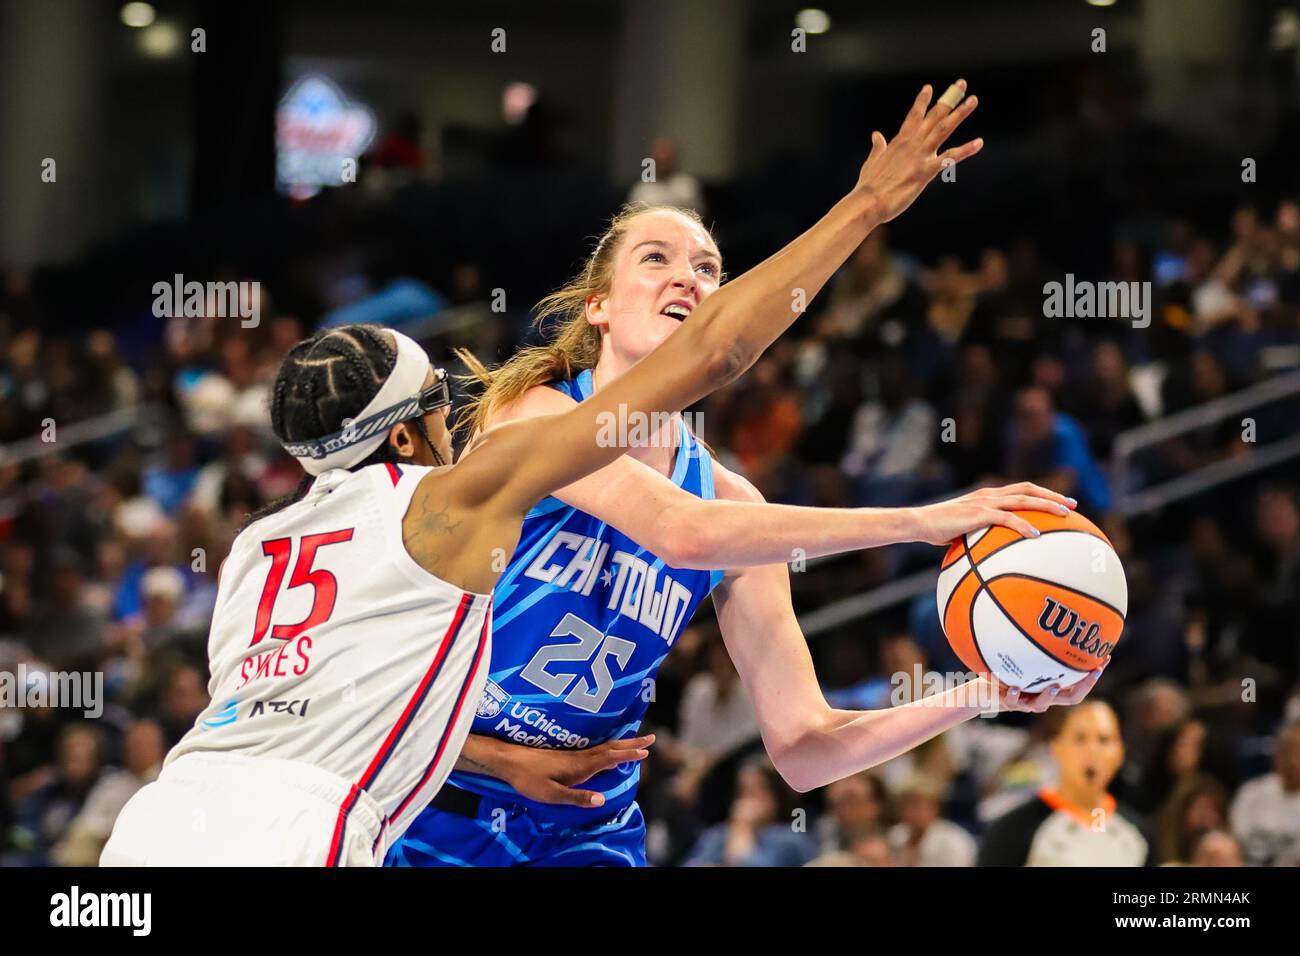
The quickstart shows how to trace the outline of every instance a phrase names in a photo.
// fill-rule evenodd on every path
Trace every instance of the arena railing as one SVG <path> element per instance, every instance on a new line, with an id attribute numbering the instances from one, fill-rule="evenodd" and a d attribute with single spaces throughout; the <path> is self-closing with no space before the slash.
<path id="1" fill-rule="evenodd" d="M 1116 437 L 1110 465 L 1110 478 L 1118 493 L 1116 509 L 1123 517 L 1154 511 L 1168 503 L 1197 494 L 1210 488 L 1271 467 L 1300 454 L 1300 433 L 1251 449 L 1250 453 L 1216 462 L 1143 490 L 1133 490 L 1132 458 L 1143 450 L 1197 430 L 1213 426 L 1251 409 L 1300 395 L 1300 368 L 1268 379 L 1242 390 L 1131 429 Z"/>
<path id="2" fill-rule="evenodd" d="M 1300 427 L 1295 434 L 1252 449 L 1249 454 L 1226 458 L 1142 490 L 1131 488 L 1135 475 L 1131 463 L 1134 456 L 1146 449 L 1194 431 L 1210 427 L 1249 410 L 1300 395 L 1300 369 L 1274 376 L 1250 387 L 1123 432 L 1115 438 L 1109 470 L 1112 485 L 1117 491 L 1114 510 L 1125 518 L 1155 511 L 1173 502 L 1188 498 L 1220 485 L 1265 470 L 1300 455 Z M 936 587 L 937 570 L 929 569 L 911 574 L 862 593 L 846 597 L 800 616 L 799 621 L 805 636 L 810 637 L 912 600 Z"/>
<path id="3" fill-rule="evenodd" d="M 159 420 L 164 413 L 160 405 L 142 404 L 118 409 L 100 416 L 64 425 L 55 424 L 55 441 L 46 441 L 40 434 L 6 445 L 0 445 L 0 465 L 20 464 L 65 451 L 76 446 L 98 441 L 139 426 Z"/>

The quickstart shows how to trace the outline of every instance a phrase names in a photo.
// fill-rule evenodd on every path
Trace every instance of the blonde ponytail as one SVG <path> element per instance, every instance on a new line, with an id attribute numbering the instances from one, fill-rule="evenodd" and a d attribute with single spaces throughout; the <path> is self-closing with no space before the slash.
<path id="1" fill-rule="evenodd" d="M 693 210 L 671 206 L 659 206 L 641 202 L 633 202 L 624 205 L 615 215 L 579 273 L 562 287 L 539 301 L 534 310 L 534 324 L 540 331 L 551 322 L 551 331 L 542 345 L 523 347 L 499 367 L 491 370 L 465 349 L 454 350 L 470 371 L 462 380 L 479 383 L 484 389 L 461 408 L 456 428 L 472 435 L 485 428 L 495 413 L 536 386 L 573 377 L 583 370 L 594 368 L 601 354 L 601 331 L 587 321 L 585 307 L 589 296 L 607 294 L 612 286 L 616 253 L 633 219 L 647 212 L 665 209 L 678 213 L 702 225 L 701 217 Z"/>

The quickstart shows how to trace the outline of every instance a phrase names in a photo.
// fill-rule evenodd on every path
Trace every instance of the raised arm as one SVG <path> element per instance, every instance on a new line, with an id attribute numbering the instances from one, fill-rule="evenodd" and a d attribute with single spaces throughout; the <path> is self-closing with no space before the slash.
<path id="1" fill-rule="evenodd" d="M 942 167 L 945 157 L 959 162 L 980 150 L 979 139 L 939 154 L 940 145 L 977 104 L 972 96 L 954 110 L 940 103 L 930 108 L 931 88 L 923 87 L 892 143 L 873 132 L 873 147 L 853 190 L 810 229 L 773 256 L 708 297 L 673 335 L 636 366 L 586 401 L 553 417 L 506 425 L 482 434 L 464 461 L 483 455 L 493 463 L 490 480 L 497 497 L 507 508 L 521 512 L 546 495 L 615 460 L 627 449 L 598 439 L 609 423 L 633 416 L 680 410 L 739 376 L 780 335 L 875 226 L 892 219 L 908 207 Z"/>

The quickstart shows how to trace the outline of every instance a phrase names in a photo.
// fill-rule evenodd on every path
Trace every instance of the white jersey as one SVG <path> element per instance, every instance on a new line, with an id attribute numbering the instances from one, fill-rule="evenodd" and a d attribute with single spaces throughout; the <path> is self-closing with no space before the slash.
<path id="1" fill-rule="evenodd" d="M 208 646 L 211 702 L 166 760 L 164 771 L 189 754 L 214 752 L 306 764 L 348 783 L 329 853 L 336 856 L 358 801 L 378 809 L 380 832 L 374 834 L 374 852 L 400 835 L 443 783 L 467 737 L 490 659 L 491 596 L 466 592 L 428 573 L 411 558 L 403 543 L 402 522 L 415 489 L 429 468 L 404 465 L 372 465 L 354 472 L 333 469 L 320 475 L 302 500 L 254 523 L 237 537 L 222 569 Z"/>

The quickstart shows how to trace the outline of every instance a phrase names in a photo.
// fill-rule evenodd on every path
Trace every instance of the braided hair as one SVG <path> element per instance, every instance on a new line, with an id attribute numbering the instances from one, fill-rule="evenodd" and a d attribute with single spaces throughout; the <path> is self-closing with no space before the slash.
<path id="1" fill-rule="evenodd" d="M 396 365 L 397 352 L 394 344 L 378 325 L 353 324 L 320 331 L 295 345 L 281 363 L 273 384 L 269 405 L 273 432 L 283 442 L 310 441 L 345 428 L 345 420 L 355 418 L 379 391 Z M 250 515 L 239 530 L 302 499 L 315 478 L 307 474 L 294 491 L 270 503 Z M 385 441 L 371 455 L 347 470 L 355 471 L 372 464 L 401 461 L 392 443 Z M 416 426 L 429 441 L 422 418 L 416 420 Z"/>

